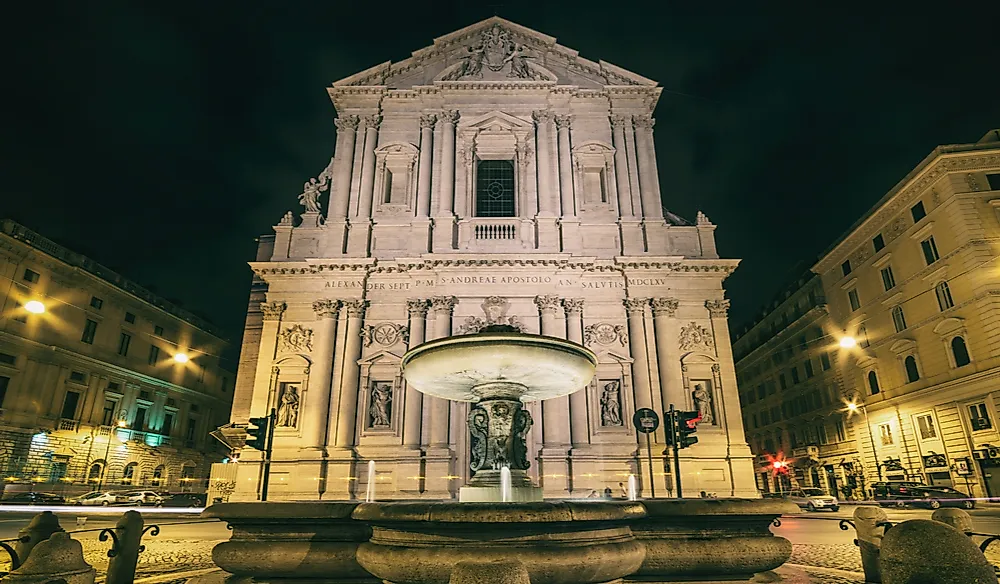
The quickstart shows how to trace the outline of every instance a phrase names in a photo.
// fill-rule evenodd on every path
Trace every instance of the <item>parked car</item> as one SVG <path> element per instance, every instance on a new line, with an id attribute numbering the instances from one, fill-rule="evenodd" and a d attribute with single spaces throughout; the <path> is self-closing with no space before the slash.
<path id="1" fill-rule="evenodd" d="M 882 507 L 894 505 L 901 506 L 912 500 L 918 496 L 917 489 L 926 488 L 930 488 L 929 486 L 919 482 L 909 481 L 880 481 L 872 484 L 874 498 Z"/>
<path id="2" fill-rule="evenodd" d="M 131 504 L 143 506 L 161 506 L 163 503 L 163 497 L 154 491 L 131 491 L 124 494 L 127 504 Z"/>
<path id="3" fill-rule="evenodd" d="M 911 505 L 925 507 L 932 509 L 937 509 L 943 506 L 948 507 L 959 507 L 972 510 L 975 506 L 975 500 L 967 494 L 949 487 L 937 486 L 923 488 L 913 488 L 914 498 L 911 503 Z"/>
<path id="4" fill-rule="evenodd" d="M 162 506 L 167 507 L 200 508 L 204 508 L 206 505 L 207 494 L 186 493 L 165 494 Z"/>
<path id="5" fill-rule="evenodd" d="M 105 506 L 125 504 L 129 501 L 124 495 L 108 491 L 94 491 L 75 497 L 69 498 L 66 503 L 74 505 L 97 506 Z"/>
<path id="6" fill-rule="evenodd" d="M 60 505 L 65 504 L 65 497 L 51 493 L 29 492 L 24 492 L 15 494 L 8 498 L 2 500 L 0 503 L 5 504 L 36 505 Z"/>
<path id="7" fill-rule="evenodd" d="M 787 499 L 800 507 L 809 511 L 817 511 L 823 509 L 829 509 L 835 512 L 839 510 L 839 503 L 836 498 L 825 493 L 822 489 L 816 488 L 802 488 L 793 490 L 788 493 Z"/>

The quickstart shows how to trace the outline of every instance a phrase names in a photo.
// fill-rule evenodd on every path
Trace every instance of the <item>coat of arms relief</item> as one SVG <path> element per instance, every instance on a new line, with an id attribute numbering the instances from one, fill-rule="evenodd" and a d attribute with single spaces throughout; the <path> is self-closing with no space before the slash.
<path id="1" fill-rule="evenodd" d="M 509 308 L 509 302 L 504 298 L 496 296 L 492 296 L 485 299 L 481 307 L 485 315 L 485 319 L 480 317 L 470 316 L 465 319 L 464 323 L 460 326 L 455 334 L 471 334 L 480 332 L 483 328 L 493 325 L 503 325 L 512 327 L 519 331 L 523 331 L 523 325 L 519 323 L 516 316 L 507 316 L 507 312 Z"/>
<path id="2" fill-rule="evenodd" d="M 283 352 L 298 352 L 303 353 L 312 351 L 313 331 L 300 325 L 295 325 L 285 329 L 279 333 L 279 350 Z"/>
<path id="3" fill-rule="evenodd" d="M 460 64 L 447 72 L 440 79 L 444 81 L 452 81 L 466 79 L 484 79 L 484 73 L 493 78 L 503 77 L 488 74 L 506 72 L 505 78 L 533 80 L 554 80 L 528 63 L 527 48 L 514 42 L 510 32 L 497 24 L 481 34 L 478 44 L 467 48 L 468 54 Z"/>
<path id="4" fill-rule="evenodd" d="M 714 339 L 710 331 L 706 328 L 693 321 L 681 328 L 679 336 L 679 349 L 682 351 L 691 351 L 697 349 L 713 350 L 715 346 Z"/>

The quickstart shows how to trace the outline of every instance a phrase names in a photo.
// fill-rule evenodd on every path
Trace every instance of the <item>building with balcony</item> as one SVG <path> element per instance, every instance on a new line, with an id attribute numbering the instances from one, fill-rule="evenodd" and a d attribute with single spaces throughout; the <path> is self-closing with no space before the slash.
<path id="1" fill-rule="evenodd" d="M 977 143 L 938 146 L 824 253 L 812 269 L 822 278 L 833 329 L 857 339 L 857 347 L 837 362 L 847 391 L 860 406 L 858 423 L 869 427 L 857 434 L 868 479 L 919 480 L 971 491 L 978 496 L 1000 497 L 1000 460 L 995 455 L 1000 438 L 1000 287 L 1000 131 L 992 130 Z"/>
<path id="2" fill-rule="evenodd" d="M 861 496 L 864 491 L 856 442 L 847 414 L 838 364 L 841 354 L 836 327 L 831 322 L 821 279 L 807 269 L 762 309 L 755 320 L 745 325 L 734 335 L 733 348 L 747 440 L 755 456 L 757 486 L 763 493 L 785 491 L 794 486 L 819 487 L 838 497 Z M 776 469 L 774 461 L 785 463 Z"/>
<path id="3" fill-rule="evenodd" d="M 653 112 L 661 91 L 655 82 L 606 62 L 586 59 L 543 33 L 494 17 L 444 36 L 400 62 L 382 64 L 335 83 L 327 90 L 338 115 L 336 149 L 327 169 L 303 186 L 301 214 L 287 213 L 261 242 L 238 379 L 232 424 L 279 410 L 268 496 L 273 499 L 347 499 L 365 492 L 367 462 L 375 460 L 379 492 L 395 498 L 450 498 L 470 479 L 467 405 L 421 395 L 403 382 L 399 361 L 407 349 L 423 342 L 500 323 L 585 344 L 599 355 L 598 373 L 590 386 L 574 395 L 528 405 L 534 423 L 527 437 L 533 477 L 550 497 L 583 496 L 638 476 L 644 492 L 669 493 L 674 479 L 662 431 L 654 435 L 652 470 L 631 419 L 636 408 L 701 410 L 700 443 L 681 452 L 686 493 L 710 492 L 723 496 L 754 496 L 753 467 L 740 416 L 722 283 L 739 262 L 718 257 L 712 223 L 701 213 L 691 222 L 663 210 L 653 142 Z M 214 472 L 237 486 L 232 499 L 255 499 L 258 487 L 260 453 L 244 448 L 238 464 L 218 465 Z"/>
<path id="4" fill-rule="evenodd" d="M 227 452 L 209 433 L 229 417 L 235 376 L 220 366 L 219 356 L 225 344 L 219 333 L 208 323 L 83 255 L 72 252 L 14 221 L 0 222 L 0 389 L 0 476 L 8 488 L 24 483 L 45 483 L 44 490 L 71 492 L 100 485 L 115 488 L 143 486 L 169 490 L 204 490 L 211 463 L 221 461 Z"/>

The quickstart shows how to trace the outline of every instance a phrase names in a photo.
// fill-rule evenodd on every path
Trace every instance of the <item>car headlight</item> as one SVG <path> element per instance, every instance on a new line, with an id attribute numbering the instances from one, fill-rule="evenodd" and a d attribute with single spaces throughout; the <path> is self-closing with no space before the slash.
<path id="1" fill-rule="evenodd" d="M 835 498 L 832 499 L 832 504 L 836 505 L 837 503 L 838 505 L 838 500 Z"/>

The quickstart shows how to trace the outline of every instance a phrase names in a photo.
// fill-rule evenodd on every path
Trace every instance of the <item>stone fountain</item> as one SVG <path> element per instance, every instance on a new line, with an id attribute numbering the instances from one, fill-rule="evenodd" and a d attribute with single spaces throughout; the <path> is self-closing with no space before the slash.
<path id="1" fill-rule="evenodd" d="M 501 502 L 501 468 L 510 468 L 512 502 L 542 501 L 542 489 L 533 484 L 527 473 L 530 464 L 525 439 L 533 424 L 531 414 L 521 405 L 525 402 L 562 397 L 586 387 L 595 374 L 597 359 L 593 352 L 578 344 L 558 338 L 519 333 L 513 326 L 491 325 L 476 334 L 448 337 L 421 344 L 405 354 L 402 360 L 402 374 L 413 389 L 428 395 L 454 401 L 474 402 L 467 417 L 471 441 L 471 469 L 475 474 L 468 484 L 460 489 L 459 502 Z"/>

